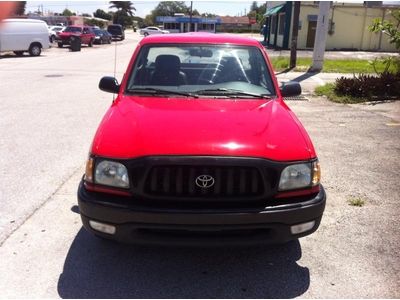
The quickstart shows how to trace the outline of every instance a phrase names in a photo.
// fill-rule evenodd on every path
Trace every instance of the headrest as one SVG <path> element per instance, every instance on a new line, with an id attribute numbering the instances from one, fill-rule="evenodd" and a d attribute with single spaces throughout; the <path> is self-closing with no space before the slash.
<path id="1" fill-rule="evenodd" d="M 178 56 L 174 55 L 158 55 L 155 62 L 155 66 L 156 70 L 160 70 L 171 71 L 171 72 L 180 70 L 180 60 Z"/>

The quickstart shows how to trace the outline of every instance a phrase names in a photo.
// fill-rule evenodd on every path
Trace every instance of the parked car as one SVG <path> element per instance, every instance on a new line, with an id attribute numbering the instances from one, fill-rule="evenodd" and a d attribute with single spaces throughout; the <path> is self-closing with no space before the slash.
<path id="1" fill-rule="evenodd" d="M 327 198 L 320 182 L 320 167 L 317 156 L 309 136 L 295 115 L 285 103 L 283 97 L 299 95 L 302 89 L 297 81 L 279 87 L 264 47 L 255 39 L 226 35 L 193 33 L 152 36 L 142 40 L 137 47 L 120 85 L 114 77 L 103 77 L 99 84 L 100 90 L 118 94 L 99 126 L 91 146 L 85 173 L 78 190 L 79 208 L 84 228 L 100 237 L 136 243 L 177 243 L 214 244 L 283 243 L 312 233 L 319 227 Z"/>
<path id="2" fill-rule="evenodd" d="M 97 44 L 103 44 L 105 43 L 110 44 L 112 40 L 112 36 L 108 31 L 100 29 L 94 29 L 93 31 L 95 34 L 95 38 L 94 43 Z"/>
<path id="3" fill-rule="evenodd" d="M 56 42 L 57 40 L 58 47 L 62 48 L 65 45 L 69 45 L 71 36 L 79 37 L 81 40 L 81 44 L 86 44 L 90 47 L 92 47 L 95 39 L 95 35 L 91 28 L 88 26 L 80 26 L 74 25 L 76 26 L 67 26 L 62 32 L 58 32 L 57 35 Z"/>
<path id="4" fill-rule="evenodd" d="M 171 33 L 167 30 L 163 30 L 157 27 L 148 27 L 140 29 L 139 33 L 142 35 L 146 36 L 150 35 L 161 34 L 166 34 Z"/>
<path id="5" fill-rule="evenodd" d="M 0 22 L 0 52 L 13 51 L 17 56 L 22 56 L 24 52 L 28 52 L 32 56 L 40 56 L 42 49 L 49 49 L 49 41 L 47 25 L 44 21 L 29 19 L 5 19 Z"/>
<path id="6" fill-rule="evenodd" d="M 56 39 L 57 35 L 57 31 L 58 32 L 64 31 L 62 30 L 66 28 L 63 26 L 48 26 L 49 32 L 49 39 L 50 43 L 53 43 Z"/>
<path id="7" fill-rule="evenodd" d="M 125 34 L 124 29 L 121 25 L 117 24 L 111 24 L 113 25 L 108 25 L 107 30 L 112 36 L 113 39 L 121 40 L 121 41 L 125 39 Z"/>

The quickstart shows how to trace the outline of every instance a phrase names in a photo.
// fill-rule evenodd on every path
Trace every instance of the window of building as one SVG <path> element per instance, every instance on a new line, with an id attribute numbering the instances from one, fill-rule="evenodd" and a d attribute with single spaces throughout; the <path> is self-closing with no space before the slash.
<path id="1" fill-rule="evenodd" d="M 272 15 L 271 22 L 271 30 L 272 34 L 275 34 L 276 26 L 276 15 L 274 15 L 273 17 Z"/>
<path id="2" fill-rule="evenodd" d="M 214 31 L 214 24 L 207 24 L 202 23 L 198 24 L 198 30 Z"/>
<path id="3" fill-rule="evenodd" d="M 279 17 L 279 24 L 278 33 L 279 35 L 283 35 L 284 34 L 285 20 L 285 14 L 280 14 Z"/>
<path id="4" fill-rule="evenodd" d="M 164 23 L 164 29 L 168 30 L 169 29 L 180 29 L 180 24 L 178 23 Z"/>

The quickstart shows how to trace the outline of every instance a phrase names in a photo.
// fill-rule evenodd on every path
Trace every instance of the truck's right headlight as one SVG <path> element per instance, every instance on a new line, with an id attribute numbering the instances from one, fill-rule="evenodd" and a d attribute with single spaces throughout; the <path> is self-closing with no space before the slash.
<path id="1" fill-rule="evenodd" d="M 310 187 L 315 186 L 320 183 L 320 167 L 318 161 L 313 161 L 315 162 L 297 164 L 289 165 L 282 171 L 279 183 L 279 191 L 291 190 Z"/>
<path id="2" fill-rule="evenodd" d="M 94 181 L 96 184 L 100 184 L 110 186 L 124 188 L 129 188 L 129 178 L 127 168 L 122 164 L 117 162 L 106 160 L 104 160 L 96 165 L 95 172 Z"/>

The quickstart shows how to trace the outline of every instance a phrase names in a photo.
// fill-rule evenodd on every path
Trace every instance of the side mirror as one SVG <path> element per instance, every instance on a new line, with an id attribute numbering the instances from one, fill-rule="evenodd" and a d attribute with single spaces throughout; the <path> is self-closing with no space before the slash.
<path id="1" fill-rule="evenodd" d="M 282 85 L 280 88 L 281 93 L 282 97 L 288 97 L 301 95 L 302 90 L 301 89 L 300 83 L 292 81 L 294 82 L 288 82 Z"/>
<path id="2" fill-rule="evenodd" d="M 106 92 L 114 93 L 118 93 L 120 88 L 120 86 L 116 78 L 108 76 L 102 77 L 99 83 L 99 89 Z"/>

